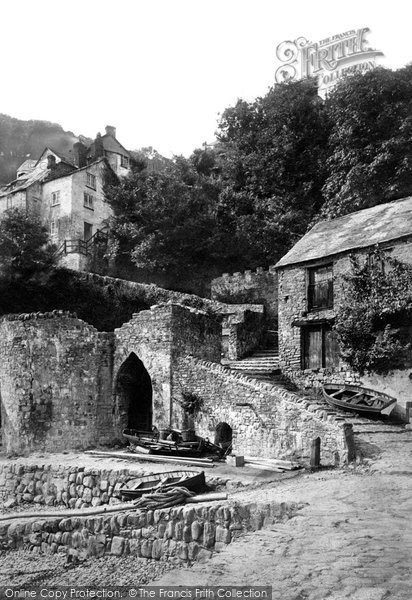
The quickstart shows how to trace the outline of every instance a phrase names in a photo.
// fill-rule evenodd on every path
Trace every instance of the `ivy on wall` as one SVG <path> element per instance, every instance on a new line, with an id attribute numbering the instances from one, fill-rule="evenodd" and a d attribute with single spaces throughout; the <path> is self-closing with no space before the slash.
<path id="1" fill-rule="evenodd" d="M 351 257 L 351 272 L 344 276 L 345 291 L 343 300 L 337 310 L 334 328 L 337 333 L 342 356 L 351 367 L 362 374 L 366 371 L 372 371 L 379 374 L 385 374 L 392 370 L 406 368 L 411 360 L 412 302 L 412 266 L 400 262 L 378 248 L 371 253 L 365 262 L 356 257 Z"/>

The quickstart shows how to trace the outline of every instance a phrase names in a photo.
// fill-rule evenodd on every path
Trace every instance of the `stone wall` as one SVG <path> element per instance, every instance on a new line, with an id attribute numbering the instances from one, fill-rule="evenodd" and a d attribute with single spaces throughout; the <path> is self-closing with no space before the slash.
<path id="1" fill-rule="evenodd" d="M 259 345 L 264 344 L 266 338 L 267 324 L 267 320 L 264 314 L 259 312 L 253 312 L 248 310 L 242 313 L 241 317 L 229 318 L 226 327 L 228 330 L 227 346 L 225 354 L 229 360 L 237 360 L 246 356 L 255 350 Z"/>
<path id="2" fill-rule="evenodd" d="M 34 551 L 49 553 L 63 553 L 84 559 L 88 556 L 100 557 L 109 554 L 117 556 L 126 555 L 157 559 L 163 558 L 175 563 L 189 563 L 206 560 L 214 553 L 225 549 L 229 543 L 248 531 L 255 531 L 277 522 L 281 522 L 296 515 L 301 506 L 297 503 L 243 504 L 230 505 L 227 503 L 218 505 L 209 503 L 181 506 L 152 511 L 132 511 L 120 514 L 85 516 L 78 515 L 64 518 L 57 516 L 35 520 L 6 522 L 0 523 L 0 550 L 24 548 Z"/>
<path id="3" fill-rule="evenodd" d="M 334 415 L 332 410 L 316 407 L 306 398 L 297 396 L 285 390 L 268 383 L 254 380 L 213 363 L 187 356 L 174 362 L 173 377 L 173 384 L 174 395 L 177 400 L 182 389 L 196 394 L 202 401 L 202 408 L 194 420 L 196 431 L 203 436 L 212 438 L 218 424 L 222 422 L 226 423 L 233 429 L 233 443 L 234 453 L 265 457 L 288 457 L 292 456 L 308 458 L 310 454 L 311 442 L 319 436 L 321 439 L 321 464 L 331 464 L 344 463 L 352 458 L 351 426 L 346 424 L 342 418 Z"/>
<path id="4" fill-rule="evenodd" d="M 79 466 L 61 466 L 11 463 L 0 467 L 0 501 L 7 503 L 7 509 L 23 504 L 28 504 L 65 507 L 71 509 L 76 509 L 118 504 L 121 498 L 120 489 L 130 479 L 153 474 L 147 468 L 123 469 L 119 470 L 113 469 L 104 470 Z M 228 480 L 214 476 L 208 472 L 207 483 L 211 486 L 227 486 L 229 490 L 232 484 Z M 236 487 L 240 484 L 235 481 Z"/>
<path id="5" fill-rule="evenodd" d="M 238 272 L 231 275 L 225 273 L 220 277 L 212 280 L 211 285 L 211 299 L 226 303 L 256 303 L 264 305 L 269 319 L 272 323 L 276 323 L 278 308 L 277 309 L 278 295 L 277 271 L 271 266 L 267 272 L 262 268 L 258 268 L 255 272 L 248 270 L 243 273 Z"/>
<path id="6" fill-rule="evenodd" d="M 55 311 L 47 314 L 34 314 L 4 317 L 0 322 L 0 389 L 3 442 L 7 453 L 24 453 L 36 450 L 59 451 L 68 448 L 84 448 L 93 444 L 113 441 L 111 391 L 113 335 L 99 332 L 73 315 L 62 311 Z"/>

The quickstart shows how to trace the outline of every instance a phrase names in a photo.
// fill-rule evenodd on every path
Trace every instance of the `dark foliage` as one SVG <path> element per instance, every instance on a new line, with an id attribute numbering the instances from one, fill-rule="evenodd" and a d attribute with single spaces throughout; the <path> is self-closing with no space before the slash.
<path id="1" fill-rule="evenodd" d="M 352 272 L 345 276 L 346 288 L 342 303 L 338 308 L 334 327 L 337 333 L 343 356 L 350 366 L 359 372 L 372 371 L 379 373 L 386 373 L 396 368 L 405 368 L 410 362 L 410 334 L 412 327 L 406 324 L 412 323 L 412 267 L 398 261 L 377 249 L 363 265 L 359 259 L 352 258 Z"/>

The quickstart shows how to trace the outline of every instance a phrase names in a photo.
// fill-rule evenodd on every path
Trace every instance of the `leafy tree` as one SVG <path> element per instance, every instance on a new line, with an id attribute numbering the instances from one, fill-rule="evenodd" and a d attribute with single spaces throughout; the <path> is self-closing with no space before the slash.
<path id="1" fill-rule="evenodd" d="M 322 202 L 321 191 L 324 180 L 325 153 L 328 131 L 328 122 L 325 118 L 322 100 L 318 96 L 313 80 L 281 84 L 274 87 L 263 97 L 251 103 L 239 100 L 236 106 L 225 110 L 219 125 L 220 158 L 224 189 L 221 198 L 221 212 L 242 240 L 241 246 L 245 251 L 245 266 L 266 265 L 274 262 L 305 232 L 308 223 L 320 208 Z"/>
<path id="2" fill-rule="evenodd" d="M 219 242 L 215 227 L 216 223 L 215 209 L 219 191 L 219 186 L 217 182 L 198 173 L 190 161 L 180 157 L 175 162 L 162 172 L 149 172 L 145 169 L 133 172 L 131 176 L 121 181 L 118 186 L 109 186 L 107 192 L 114 214 L 111 223 L 111 250 L 114 255 L 130 254 L 133 262 L 138 268 L 145 269 L 154 273 L 163 272 L 172 273 L 178 279 L 194 271 L 208 269 L 219 253 Z"/>
<path id="3" fill-rule="evenodd" d="M 397 71 L 381 68 L 376 69 L 365 74 L 357 74 L 342 80 L 326 100 L 325 108 L 331 128 L 329 139 L 329 156 L 327 162 L 328 175 L 323 190 L 325 202 L 318 218 L 331 218 L 412 194 L 412 64 Z"/>
<path id="4" fill-rule="evenodd" d="M 37 275 L 47 273 L 56 263 L 55 246 L 49 243 L 47 230 L 43 227 L 38 219 L 21 210 L 15 208 L 5 211 L 0 222 L 0 274 L 3 279 L 14 280 L 20 278 L 32 278 Z"/>

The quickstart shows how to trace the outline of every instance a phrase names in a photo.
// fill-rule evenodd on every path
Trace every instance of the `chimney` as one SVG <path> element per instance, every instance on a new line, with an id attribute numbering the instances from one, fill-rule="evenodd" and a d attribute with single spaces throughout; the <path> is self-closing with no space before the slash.
<path id="1" fill-rule="evenodd" d="M 106 135 L 110 135 L 116 138 L 116 127 L 108 125 L 105 127 Z"/>
<path id="2" fill-rule="evenodd" d="M 81 168 L 87 166 L 87 157 L 88 149 L 85 144 L 80 141 L 73 144 L 73 159 L 75 166 Z"/>
<path id="3" fill-rule="evenodd" d="M 47 157 L 47 168 L 50 169 L 54 169 L 56 166 L 56 158 L 54 155 L 50 154 Z"/>
<path id="4" fill-rule="evenodd" d="M 102 138 L 100 132 L 96 134 L 96 138 L 94 144 L 95 148 L 94 155 L 95 160 L 104 156 L 104 146 Z"/>

